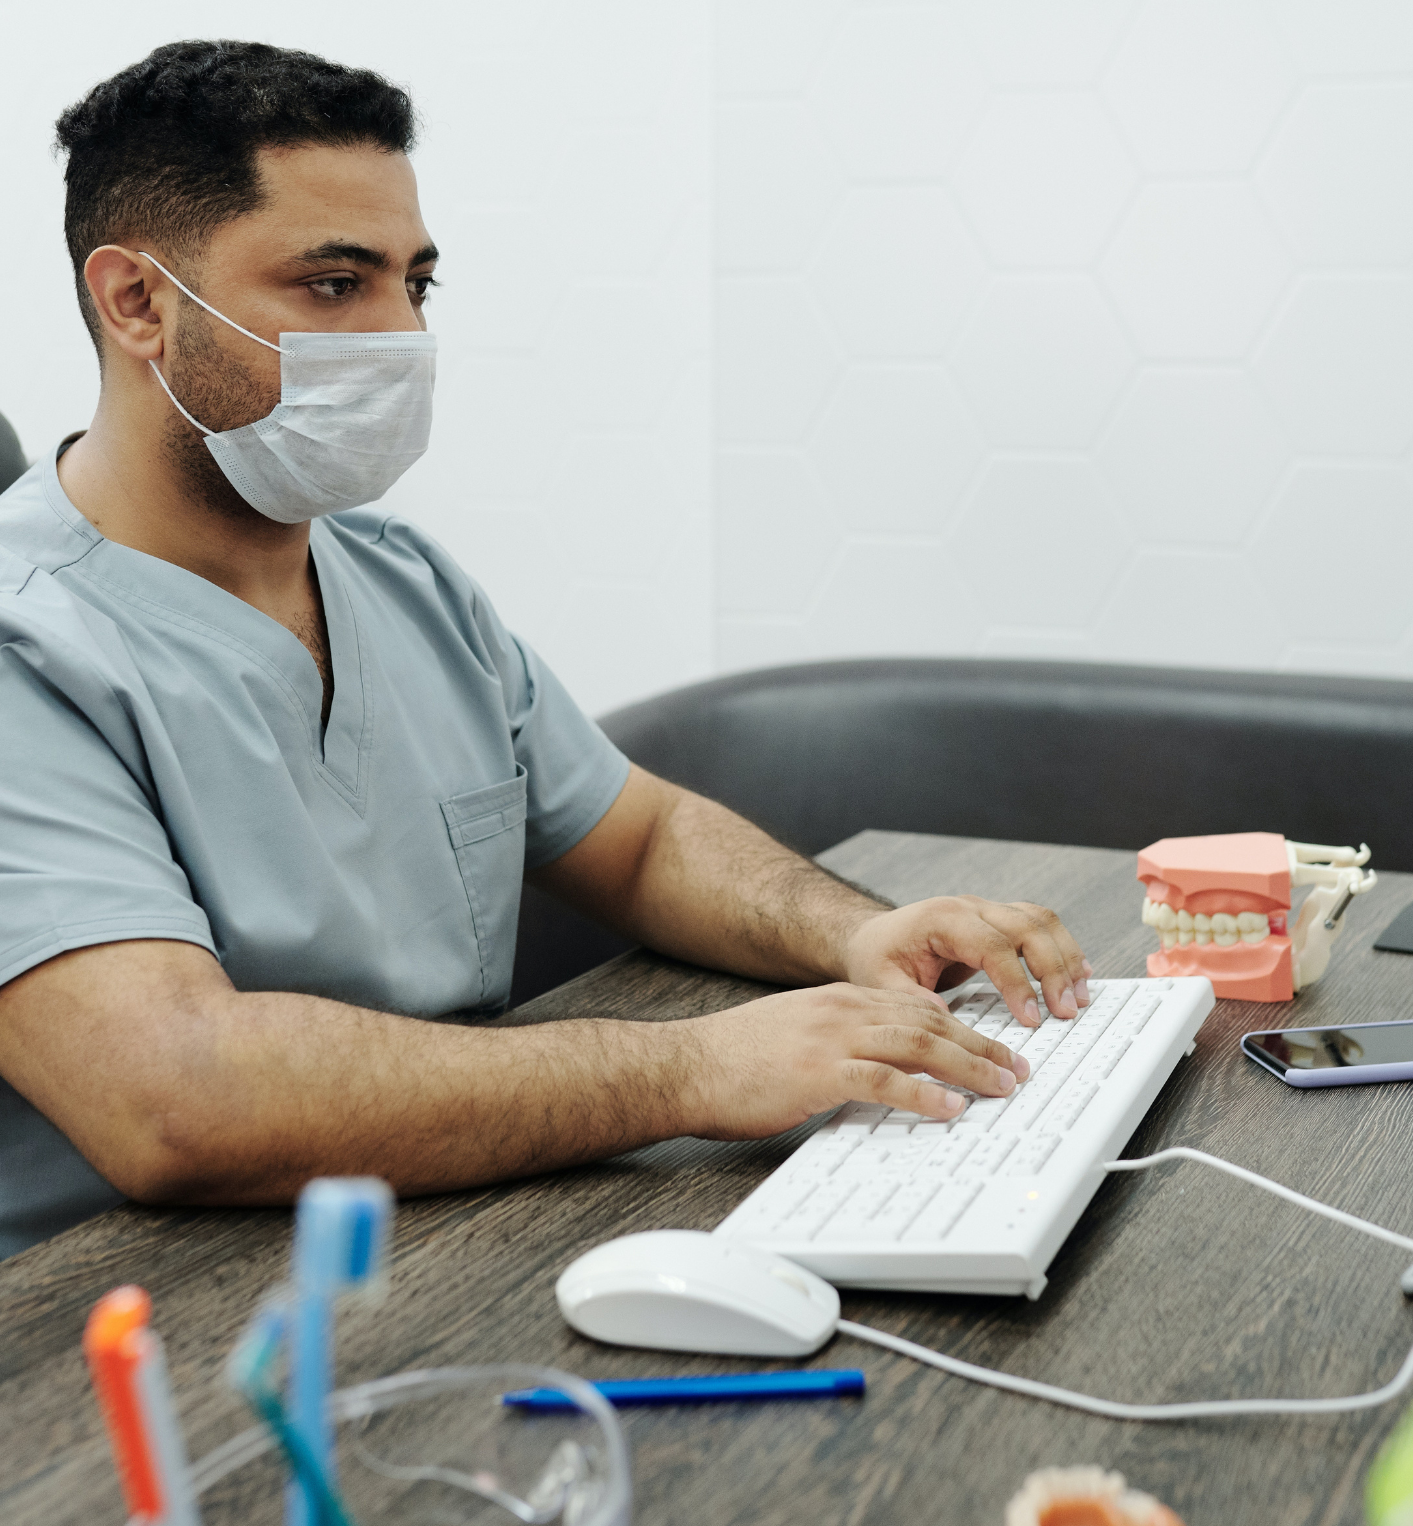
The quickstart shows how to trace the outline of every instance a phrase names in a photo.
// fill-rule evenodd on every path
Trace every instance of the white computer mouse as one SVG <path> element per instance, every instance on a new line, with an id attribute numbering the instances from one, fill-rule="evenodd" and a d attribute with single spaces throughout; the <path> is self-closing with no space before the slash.
<path id="1" fill-rule="evenodd" d="M 829 1283 L 785 1258 L 702 1232 L 656 1231 L 625 1236 L 602 1245 L 576 1259 L 557 1280 L 556 1297 L 565 1320 L 582 1333 L 603 1342 L 654 1349 L 753 1356 L 802 1356 L 817 1350 L 835 1332 L 840 1312 L 839 1295 Z"/>

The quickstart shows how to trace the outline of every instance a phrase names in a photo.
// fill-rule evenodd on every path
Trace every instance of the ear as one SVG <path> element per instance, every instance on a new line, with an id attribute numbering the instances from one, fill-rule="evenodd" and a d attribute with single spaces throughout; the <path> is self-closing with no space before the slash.
<path id="1" fill-rule="evenodd" d="M 164 351 L 164 334 L 175 319 L 178 295 L 172 283 L 152 264 L 135 250 L 106 244 L 94 250 L 85 262 L 84 276 L 107 343 L 140 362 L 159 359 Z"/>

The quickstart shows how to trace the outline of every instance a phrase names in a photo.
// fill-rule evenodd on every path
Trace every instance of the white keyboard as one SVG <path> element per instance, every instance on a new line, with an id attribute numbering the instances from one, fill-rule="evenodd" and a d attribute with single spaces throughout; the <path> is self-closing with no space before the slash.
<path id="1" fill-rule="evenodd" d="M 1091 1005 L 1070 1022 L 1046 1014 L 1036 1030 L 1018 1025 L 984 977 L 947 996 L 954 1016 L 1028 1058 L 1032 1075 L 1006 1098 L 973 1097 L 957 1121 L 942 1123 L 872 1104 L 846 1104 L 723 1221 L 714 1233 L 775 1251 L 839 1285 L 917 1290 L 1022 1294 L 1038 1299 L 1046 1284 L 1045 1270 L 1105 1176 L 1098 1163 L 1117 1157 L 1215 1004 L 1211 984 L 1202 976 L 1167 979 L 1090 981 Z"/>

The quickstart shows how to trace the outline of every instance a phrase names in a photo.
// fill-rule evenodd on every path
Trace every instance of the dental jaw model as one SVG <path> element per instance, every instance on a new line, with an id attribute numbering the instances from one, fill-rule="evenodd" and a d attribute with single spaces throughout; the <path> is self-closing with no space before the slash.
<path id="1" fill-rule="evenodd" d="M 1142 920 L 1160 933 L 1162 948 L 1147 958 L 1149 976 L 1205 975 L 1211 980 L 1216 996 L 1256 1001 L 1285 1001 L 1323 975 L 1350 899 L 1377 884 L 1375 872 L 1365 869 L 1371 850 L 1290 842 L 1275 832 L 1160 839 L 1138 855 L 1138 877 L 1147 887 Z M 1311 886 L 1292 933 L 1288 927 L 1293 887 Z"/>

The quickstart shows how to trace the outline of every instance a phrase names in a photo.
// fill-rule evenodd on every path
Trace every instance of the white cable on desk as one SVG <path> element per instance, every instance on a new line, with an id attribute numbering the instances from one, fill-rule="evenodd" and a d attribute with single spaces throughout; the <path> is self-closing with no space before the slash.
<path id="1" fill-rule="evenodd" d="M 1307 1414 L 1341 1413 L 1374 1407 L 1395 1398 L 1413 1384 L 1413 1348 L 1390 1383 L 1366 1393 L 1330 1399 L 1261 1399 L 1185 1402 L 1143 1405 L 1107 1400 L 981 1367 L 858 1323 L 840 1319 L 838 1330 L 969 1380 L 1109 1418 L 1136 1421 L 1174 1420 L 1243 1415 Z M 1319 1202 L 1219 1158 L 1187 1147 L 1175 1147 L 1145 1158 L 1102 1163 L 1107 1172 L 1139 1171 L 1170 1160 L 1183 1159 L 1213 1166 L 1320 1215 L 1413 1252 L 1413 1239 Z"/>
<path id="2" fill-rule="evenodd" d="M 1214 1167 L 1319 1215 L 1413 1252 L 1413 1239 L 1298 1193 L 1293 1190 L 1225 1160 L 1188 1147 L 1173 1147 L 1147 1157 L 1101 1163 L 1105 1172 L 1116 1173 L 1142 1170 L 1172 1160 L 1185 1159 Z"/>

